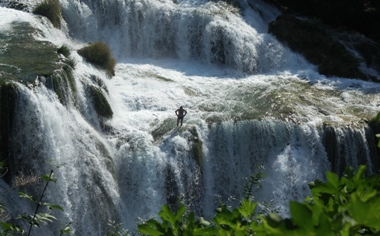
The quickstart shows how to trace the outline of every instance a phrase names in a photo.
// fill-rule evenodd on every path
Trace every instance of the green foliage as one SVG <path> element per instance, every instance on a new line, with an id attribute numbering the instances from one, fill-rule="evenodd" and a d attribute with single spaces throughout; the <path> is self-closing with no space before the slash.
<path id="1" fill-rule="evenodd" d="M 78 54 L 82 56 L 89 62 L 105 70 L 109 76 L 113 76 L 115 74 L 114 70 L 115 64 L 116 66 L 116 61 L 113 57 L 110 49 L 107 44 L 106 44 L 102 42 L 96 42 L 92 44 L 90 44 L 90 45 L 78 50 Z"/>
<path id="2" fill-rule="evenodd" d="M 68 47 L 64 45 L 63 44 L 60 48 L 59 47 L 57 51 L 60 55 L 61 54 L 68 58 L 70 55 L 70 51 Z"/>
<path id="3" fill-rule="evenodd" d="M 262 186 L 261 182 L 264 177 L 265 179 L 265 173 L 263 172 L 264 168 L 264 166 L 259 166 L 258 169 L 255 174 L 254 174 L 248 178 L 246 183 L 243 189 L 243 194 L 244 198 L 252 198 L 255 193 L 260 189 L 262 188 Z"/>
<path id="4" fill-rule="evenodd" d="M 62 211 L 64 210 L 61 206 L 48 203 L 42 201 L 49 183 L 52 182 L 56 183 L 57 179 L 54 176 L 53 170 L 51 170 L 50 174 L 39 177 L 46 182 L 43 192 L 38 200 L 32 196 L 27 194 L 23 192 L 19 192 L 19 197 L 27 200 L 36 204 L 36 208 L 34 214 L 30 214 L 24 213 L 18 216 L 17 219 L 26 221 L 30 225 L 27 235 L 31 235 L 32 227 L 39 227 L 43 224 L 48 224 L 58 219 L 54 216 L 49 213 L 54 209 Z M 0 235 L 12 235 L 19 234 L 23 235 L 27 232 L 16 225 L 5 222 L 0 222 L 0 225 L 2 229 L 0 232 Z M 72 223 L 69 223 L 64 226 L 64 228 L 60 230 L 60 235 L 68 234 L 72 234 L 71 228 L 68 226 Z M 42 206 L 49 210 L 46 212 L 39 212 L 39 208 Z M 2 205 L 0 205 L 0 208 L 2 208 Z"/>
<path id="5" fill-rule="evenodd" d="M 107 233 L 106 236 L 128 236 L 130 235 L 128 231 L 129 230 L 122 229 L 121 226 L 123 224 L 119 223 L 114 222 L 116 221 L 111 221 L 111 219 L 108 224 L 111 228 Z"/>
<path id="6" fill-rule="evenodd" d="M 380 188 L 380 176 L 376 175 L 367 177 L 365 176 L 366 166 L 360 166 L 355 174 L 353 168 L 348 167 L 340 180 L 337 174 L 330 172 L 326 173 L 327 182 L 325 183 L 318 180 L 309 184 L 311 190 L 312 196 L 307 198 L 302 203 L 298 202 L 291 202 L 290 207 L 291 219 L 281 219 L 278 215 L 274 221 L 272 216 L 263 217 L 263 229 L 270 235 L 364 235 L 378 235 L 380 232 L 380 196 L 379 192 Z"/>
<path id="7" fill-rule="evenodd" d="M 3 222 L 0 222 L 0 227 L 1 225 L 2 229 L 0 232 L 0 235 L 4 236 L 13 235 L 17 233 L 22 234 L 26 233 L 25 232 L 23 229 L 12 224 Z"/>
<path id="8" fill-rule="evenodd" d="M 45 1 L 37 5 L 33 12 L 35 14 L 41 15 L 47 17 L 51 22 L 55 28 L 60 28 L 61 24 L 60 18 L 61 16 L 61 10 L 59 0 L 45 0 Z"/>
<path id="9" fill-rule="evenodd" d="M 231 210 L 225 204 L 221 203 L 220 207 L 216 209 L 216 214 L 212 222 L 207 221 L 202 217 L 196 218 L 194 212 L 187 212 L 184 204 L 179 205 L 177 212 L 173 212 L 168 206 L 163 206 L 161 210 L 158 214 L 161 220 L 151 219 L 138 225 L 139 232 L 145 235 L 248 235 L 254 232 L 254 228 L 258 225 L 258 214 L 255 212 L 259 202 L 252 202 L 253 193 L 257 192 L 261 187 L 261 179 L 265 177 L 263 172 L 263 168 L 261 165 L 258 172 L 247 179 L 246 185 L 244 188 L 244 196 L 238 208 Z"/>
<path id="10" fill-rule="evenodd" d="M 209 222 L 205 221 L 201 218 L 200 220 L 196 220 L 193 211 L 189 214 L 185 214 L 186 208 L 182 203 L 177 212 L 173 212 L 168 206 L 163 206 L 161 210 L 158 214 L 162 220 L 151 219 L 138 225 L 139 232 L 145 235 L 164 235 L 168 236 L 177 235 L 202 235 L 202 231 L 205 226 L 209 225 Z"/>
<path id="11" fill-rule="evenodd" d="M 251 199 L 243 199 L 239 207 L 231 211 L 223 203 L 216 211 L 216 215 L 213 219 L 213 222 L 207 221 L 201 217 L 196 220 L 194 212 L 186 213 L 185 205 L 181 204 L 177 212 L 172 212 L 168 206 L 163 206 L 161 210 L 158 214 L 162 220 L 151 219 L 138 225 L 139 232 L 145 235 L 169 235 L 167 236 L 176 235 L 248 235 L 253 232 L 252 229 L 259 223 L 256 221 L 255 210 L 258 203 L 253 203 Z"/>
<path id="12" fill-rule="evenodd" d="M 61 228 L 63 229 L 60 229 L 60 236 L 65 235 L 69 235 L 73 233 L 73 232 L 70 226 L 72 222 L 70 222 L 68 223 Z"/>
<path id="13" fill-rule="evenodd" d="M 159 214 L 161 220 L 151 219 L 138 225 L 139 232 L 145 235 L 279 235 L 342 235 L 380 235 L 380 175 L 365 176 L 366 166 L 360 166 L 356 172 L 351 168 L 347 168 L 341 180 L 335 173 L 326 172 L 327 183 L 318 180 L 309 184 L 312 196 L 308 197 L 302 202 L 290 202 L 291 219 L 283 219 L 273 212 L 265 215 L 256 213 L 257 202 L 252 202 L 252 198 L 244 198 L 238 207 L 231 210 L 224 204 L 217 208 L 215 216 L 210 223 L 202 218 L 196 219 L 193 212 L 187 213 L 183 204 L 177 212 L 172 212 L 167 206 L 163 206 Z M 251 179 L 255 182 L 255 177 Z"/>

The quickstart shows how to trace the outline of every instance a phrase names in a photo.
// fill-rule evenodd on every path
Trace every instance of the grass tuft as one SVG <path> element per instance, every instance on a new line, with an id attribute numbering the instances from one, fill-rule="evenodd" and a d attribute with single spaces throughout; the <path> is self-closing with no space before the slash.
<path id="1" fill-rule="evenodd" d="M 64 45 L 59 48 L 57 50 L 58 53 L 61 54 L 67 58 L 70 56 L 70 51 L 68 47 Z"/>
<path id="2" fill-rule="evenodd" d="M 113 76 L 115 74 L 114 70 L 115 64 L 116 66 L 116 61 L 113 57 L 110 49 L 107 44 L 106 44 L 102 42 L 95 42 L 97 43 L 90 44 L 90 45 L 78 50 L 78 54 L 85 58 L 87 61 L 105 70 L 109 76 Z"/>
<path id="3" fill-rule="evenodd" d="M 37 5 L 33 11 L 33 13 L 47 17 L 51 22 L 55 28 L 60 28 L 61 26 L 61 9 L 60 5 L 59 0 L 45 0 L 45 1 Z"/>
<path id="4" fill-rule="evenodd" d="M 12 188 L 18 187 L 21 186 L 31 185 L 38 184 L 40 180 L 40 178 L 33 173 L 30 173 L 30 175 L 26 175 L 22 173 L 21 175 L 15 177 L 13 183 Z"/>

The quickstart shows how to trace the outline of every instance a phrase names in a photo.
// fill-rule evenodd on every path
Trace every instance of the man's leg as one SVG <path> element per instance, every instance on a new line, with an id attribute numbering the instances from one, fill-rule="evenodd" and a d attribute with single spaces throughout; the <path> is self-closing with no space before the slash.
<path id="1" fill-rule="evenodd" d="M 179 123 L 180 118 L 178 116 L 177 121 L 177 128 Z"/>

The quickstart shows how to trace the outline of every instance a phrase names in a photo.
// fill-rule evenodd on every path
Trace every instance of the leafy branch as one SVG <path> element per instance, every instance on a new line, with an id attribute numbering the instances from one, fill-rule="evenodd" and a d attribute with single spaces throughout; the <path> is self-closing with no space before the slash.
<path id="1" fill-rule="evenodd" d="M 45 207 L 50 211 L 54 209 L 62 211 L 64 210 L 61 206 L 48 203 L 42 201 L 47 189 L 50 182 L 56 183 L 57 179 L 53 176 L 55 175 L 52 169 L 49 174 L 40 176 L 40 179 L 45 181 L 46 183 L 42 192 L 38 200 L 38 201 L 32 196 L 25 193 L 21 191 L 19 193 L 19 197 L 26 199 L 36 204 L 36 207 L 34 211 L 33 215 L 23 214 L 19 215 L 16 219 L 26 220 L 29 224 L 29 228 L 27 234 L 28 236 L 31 235 L 32 230 L 33 226 L 38 227 L 42 224 L 48 224 L 58 219 L 49 213 L 43 212 L 38 212 L 41 206 Z M 0 235 L 12 235 L 11 233 L 25 234 L 25 230 L 15 225 L 8 223 L 4 222 L 0 222 L 0 226 L 4 230 L 0 231 Z M 70 227 L 71 222 L 62 227 L 64 228 L 60 230 L 60 235 L 69 234 L 73 233 Z M 59 168 L 59 166 L 56 167 Z"/>

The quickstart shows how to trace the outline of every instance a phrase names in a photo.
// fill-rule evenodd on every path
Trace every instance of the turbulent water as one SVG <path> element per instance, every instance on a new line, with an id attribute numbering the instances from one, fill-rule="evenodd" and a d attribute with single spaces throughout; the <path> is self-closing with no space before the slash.
<path id="1" fill-rule="evenodd" d="M 307 183 L 316 179 L 323 179 L 326 171 L 331 170 L 341 173 L 346 165 L 367 164 L 370 173 L 376 172 L 377 167 L 374 134 L 365 122 L 377 113 L 380 102 L 379 84 L 344 78 L 328 78 L 317 73 L 315 67 L 280 43 L 271 35 L 267 34 L 267 25 L 280 13 L 260 1 L 241 2 L 241 9 L 222 2 L 132 0 L 94 1 L 60 0 L 64 21 L 62 29 L 54 29 L 46 19 L 28 13 L 0 7 L 0 33 L 13 35 L 12 23 L 27 22 L 39 31 L 33 35 L 37 40 L 49 41 L 58 47 L 66 44 L 72 51 L 71 57 L 76 61 L 75 74 L 78 97 L 76 106 L 70 104 L 62 105 L 54 92 L 43 83 L 31 89 L 20 84 L 15 107 L 14 132 L 11 149 L 15 166 L 25 173 L 46 174 L 52 167 L 59 181 L 49 186 L 46 201 L 61 205 L 66 210 L 58 215 L 63 224 L 71 222 L 76 235 L 105 235 L 108 229 L 107 222 L 111 220 L 122 223 L 124 228 L 135 229 L 137 220 L 156 216 L 162 205 L 175 203 L 181 197 L 198 216 L 212 217 L 219 200 L 235 206 L 241 197 L 246 180 L 264 166 L 263 188 L 255 195 L 256 200 L 269 202 L 273 200 L 272 209 L 277 209 L 284 216 L 288 215 L 287 207 L 290 200 L 302 200 L 309 192 Z M 115 76 L 111 78 L 82 59 L 75 51 L 87 43 L 104 40 L 110 46 L 117 61 Z M 113 117 L 104 124 L 99 121 L 85 88 L 95 82 L 94 78 L 101 79 L 105 93 L 113 111 Z M 1 199 L 9 205 L 10 214 L 33 210 L 11 193 Z M 188 112 L 182 127 L 177 128 L 174 110 L 183 105 Z M 36 235 L 50 235 L 58 230 L 58 223 L 39 231 L 35 230 Z M 7 41 L 2 38 L 0 53 L 7 53 Z M 42 190 L 31 187 L 29 191 L 39 194 Z M 33 7 L 37 2 L 25 2 Z M 8 188 L 3 181 L 2 188 Z"/>

